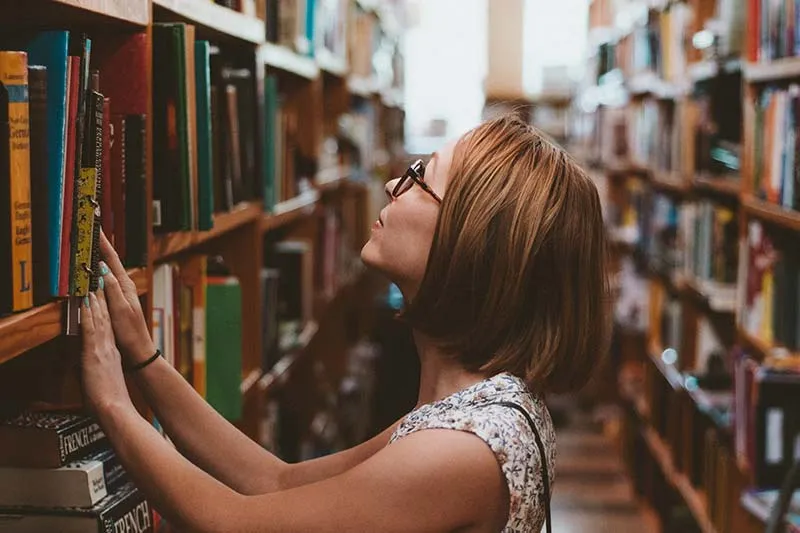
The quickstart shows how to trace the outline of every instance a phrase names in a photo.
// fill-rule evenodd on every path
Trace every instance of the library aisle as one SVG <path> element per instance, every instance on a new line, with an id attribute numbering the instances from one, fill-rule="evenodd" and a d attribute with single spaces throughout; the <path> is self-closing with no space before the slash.
<path id="1" fill-rule="evenodd" d="M 634 533 L 658 531 L 658 523 L 655 517 L 637 497 L 627 474 L 618 444 L 620 424 L 620 413 L 615 407 L 585 411 L 570 402 L 557 408 L 567 413 L 562 426 L 557 428 L 558 458 L 557 479 L 554 487 L 552 503 L 554 530 L 560 533 Z"/>

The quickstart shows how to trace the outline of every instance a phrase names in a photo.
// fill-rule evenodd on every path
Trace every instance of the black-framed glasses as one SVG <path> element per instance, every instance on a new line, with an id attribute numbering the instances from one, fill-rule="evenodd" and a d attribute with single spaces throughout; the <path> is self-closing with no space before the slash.
<path id="1" fill-rule="evenodd" d="M 392 197 L 397 198 L 409 190 L 415 183 L 420 186 L 423 190 L 434 198 L 439 204 L 443 201 L 424 180 L 425 167 L 423 161 L 419 159 L 411 165 L 392 191 Z"/>

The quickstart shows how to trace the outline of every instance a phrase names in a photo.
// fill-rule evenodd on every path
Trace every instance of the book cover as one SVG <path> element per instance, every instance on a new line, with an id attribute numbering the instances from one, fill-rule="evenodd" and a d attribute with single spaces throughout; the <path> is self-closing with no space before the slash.
<path id="1" fill-rule="evenodd" d="M 112 113 L 116 115 L 145 115 L 148 111 L 148 64 L 149 56 L 148 37 L 146 32 L 129 34 L 120 32 L 120 34 L 104 35 L 103 46 L 95 49 L 93 60 L 102 74 L 100 81 L 100 92 L 111 99 L 113 104 Z"/>
<path id="2" fill-rule="evenodd" d="M 191 330 L 191 339 L 186 342 L 192 345 L 190 351 L 191 373 L 191 383 L 198 393 L 205 398 L 206 392 L 206 289 L 207 284 L 206 277 L 206 257 L 201 255 L 195 255 L 185 261 L 180 267 L 181 284 L 191 291 L 191 308 L 188 312 L 191 320 L 191 325 L 186 324 L 185 328 Z M 182 310 L 182 318 L 185 316 Z"/>
<path id="3" fill-rule="evenodd" d="M 175 352 L 175 339 L 174 308 L 175 310 L 173 279 L 173 267 L 171 263 L 166 263 L 157 266 L 153 273 L 153 321 L 159 320 L 162 342 L 161 350 L 166 360 L 174 367 L 176 359 Z"/>
<path id="4" fill-rule="evenodd" d="M 10 507 L 0 508 L 0 533 L 36 533 L 45 531 L 79 533 L 102 533 L 121 532 L 154 533 L 152 511 L 148 502 L 143 495 L 132 483 L 128 483 L 90 508 L 52 508 Z"/>
<path id="5" fill-rule="evenodd" d="M 185 98 L 186 142 L 186 154 L 188 175 L 187 189 L 184 193 L 184 212 L 186 216 L 185 225 L 188 230 L 198 230 L 198 186 L 197 111 L 197 102 L 195 52 L 195 28 L 191 25 L 183 25 L 183 31 L 184 40 L 182 50 L 184 55 L 185 77 L 183 82 Z"/>
<path id="6" fill-rule="evenodd" d="M 30 168 L 31 194 L 33 285 L 33 304 L 38 306 L 47 302 L 52 295 L 50 290 L 51 248 L 49 241 L 50 222 L 49 203 L 50 195 L 50 182 L 48 174 L 49 165 L 48 142 L 47 111 L 48 72 L 46 67 L 37 65 L 28 65 L 30 129 Z"/>
<path id="7" fill-rule="evenodd" d="M 278 164 L 276 160 L 277 151 L 275 147 L 277 143 L 278 125 L 277 118 L 279 102 L 278 97 L 278 81 L 276 75 L 270 74 L 265 77 L 264 94 L 264 120 L 260 121 L 264 124 L 265 131 L 262 136 L 264 143 L 262 150 L 262 162 L 264 166 L 262 173 L 262 197 L 265 210 L 272 211 L 276 202 L 275 187 Z"/>
<path id="8" fill-rule="evenodd" d="M 242 397 L 240 389 L 242 376 L 242 292 L 238 279 L 234 277 L 209 277 L 207 289 L 206 325 L 207 347 L 206 355 L 207 373 L 207 391 L 206 398 L 210 405 L 228 420 L 237 420 L 241 418 L 242 410 Z"/>
<path id="9" fill-rule="evenodd" d="M 213 226 L 214 198 L 213 183 L 214 156 L 212 130 L 210 54 L 210 45 L 208 41 L 196 41 L 195 46 L 195 77 L 196 99 L 197 133 L 198 227 L 201 231 L 210 230 Z"/>
<path id="10" fill-rule="evenodd" d="M 113 450 L 107 449 L 70 463 L 60 468 L 28 468 L 0 467 L 0 506 L 71 507 L 91 507 L 127 481 L 126 475 Z"/>
<path id="11" fill-rule="evenodd" d="M 30 65 L 41 65 L 47 69 L 47 92 L 46 117 L 47 137 L 46 143 L 48 156 L 47 161 L 48 200 L 47 209 L 49 214 L 47 239 L 49 258 L 49 279 L 48 284 L 50 296 L 59 295 L 58 285 L 64 202 L 64 181 L 66 164 L 67 114 L 69 106 L 68 92 L 69 74 L 69 58 L 68 53 L 69 31 L 45 31 L 37 34 L 27 45 Z"/>
<path id="12" fill-rule="evenodd" d="M 24 310 L 33 306 L 32 273 L 32 232 L 30 186 L 30 137 L 27 56 L 25 52 L 0 52 L 0 205 L 8 207 L 2 211 L 0 226 L 0 301 L 0 313 Z"/>
<path id="13" fill-rule="evenodd" d="M 39 412 L 27 412 L 12 418 L 0 421 L 0 466 L 43 468 L 58 468 L 83 457 L 105 446 L 105 436 L 97 422 L 89 417 L 73 413 Z"/>

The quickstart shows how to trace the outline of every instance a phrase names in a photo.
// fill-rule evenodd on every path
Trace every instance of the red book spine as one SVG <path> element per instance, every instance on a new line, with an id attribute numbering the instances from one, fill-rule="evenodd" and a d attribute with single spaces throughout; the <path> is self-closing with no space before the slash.
<path id="1" fill-rule="evenodd" d="M 760 0 L 748 0 L 747 34 L 747 57 L 750 62 L 757 62 L 759 53 L 760 29 Z"/>
<path id="2" fill-rule="evenodd" d="M 71 257 L 71 245 L 73 210 L 73 205 L 76 140 L 76 126 L 78 110 L 79 85 L 80 77 L 80 56 L 70 56 L 69 75 L 69 87 L 68 118 L 66 126 L 66 159 L 64 183 L 62 234 L 60 255 L 59 290 L 59 296 L 69 296 L 69 280 Z"/>

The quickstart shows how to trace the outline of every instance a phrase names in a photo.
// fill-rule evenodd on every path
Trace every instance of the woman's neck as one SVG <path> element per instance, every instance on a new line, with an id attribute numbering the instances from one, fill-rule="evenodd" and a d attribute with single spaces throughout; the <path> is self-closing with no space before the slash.
<path id="1" fill-rule="evenodd" d="M 445 353 L 421 333 L 414 331 L 414 338 L 421 365 L 420 372 L 420 382 L 417 406 L 440 400 L 452 394 L 477 383 L 487 378 L 486 374 L 469 372 L 451 355 Z"/>

